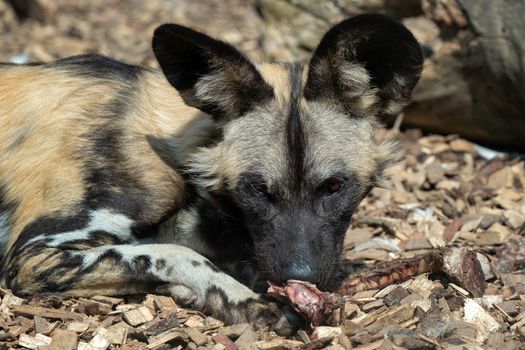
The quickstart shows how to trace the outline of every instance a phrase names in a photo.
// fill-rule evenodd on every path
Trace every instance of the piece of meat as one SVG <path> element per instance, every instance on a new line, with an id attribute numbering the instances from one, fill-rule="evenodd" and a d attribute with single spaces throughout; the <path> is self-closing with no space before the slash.
<path id="1" fill-rule="evenodd" d="M 342 298 L 339 294 L 322 292 L 313 284 L 304 281 L 294 280 L 289 280 L 284 286 L 278 286 L 269 282 L 268 292 L 271 296 L 288 303 L 299 313 L 308 319 L 314 327 L 323 324 L 334 309 L 342 305 Z"/>

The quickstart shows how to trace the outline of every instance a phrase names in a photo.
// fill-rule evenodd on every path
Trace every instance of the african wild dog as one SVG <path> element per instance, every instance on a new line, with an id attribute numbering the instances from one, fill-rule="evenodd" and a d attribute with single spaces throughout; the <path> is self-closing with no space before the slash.
<path id="1" fill-rule="evenodd" d="M 325 35 L 308 64 L 254 64 L 230 45 L 176 24 L 161 25 L 153 35 L 153 49 L 163 71 L 124 64 L 98 55 L 72 57 L 50 63 L 21 66 L 0 64 L 0 237 L 2 257 L 0 276 L 3 285 L 20 294 L 49 293 L 77 296 L 98 294 L 115 295 L 148 292 L 171 294 L 180 302 L 230 322 L 247 321 L 286 333 L 292 327 L 280 308 L 257 294 L 267 279 L 279 284 L 289 279 L 307 280 L 330 289 L 340 255 L 343 238 L 354 209 L 371 188 L 379 182 L 394 153 L 393 143 L 377 143 L 373 138 L 378 116 L 398 113 L 407 102 L 420 74 L 422 63 L 420 47 L 410 32 L 399 23 L 379 15 L 361 15 L 338 24 Z"/>

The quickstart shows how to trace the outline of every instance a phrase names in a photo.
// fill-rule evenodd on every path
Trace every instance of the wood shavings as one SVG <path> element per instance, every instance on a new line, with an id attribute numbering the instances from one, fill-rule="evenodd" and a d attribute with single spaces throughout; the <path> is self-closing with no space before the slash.
<path id="1" fill-rule="evenodd" d="M 326 320 L 330 327 L 340 327 L 342 334 L 326 332 L 321 337 L 325 343 L 308 340 L 310 333 L 284 339 L 244 324 L 227 326 L 215 319 L 178 306 L 170 296 L 150 295 L 144 300 L 130 302 L 125 297 L 95 296 L 89 298 L 67 299 L 46 303 L 42 298 L 24 299 L 6 290 L 0 290 L 0 348 L 57 348 L 143 350 L 149 348 L 225 349 L 233 344 L 239 349 L 313 349 L 322 348 L 387 349 L 397 347 L 447 348 L 456 346 L 516 349 L 525 341 L 525 284 L 523 273 L 525 266 L 525 172 L 524 161 L 508 154 L 487 149 L 457 136 L 425 135 L 418 129 L 377 131 L 378 141 L 395 133 L 406 146 L 406 156 L 390 170 L 386 188 L 374 188 L 356 211 L 345 241 L 342 278 L 347 280 L 345 293 L 361 292 L 345 297 L 343 305 L 333 311 Z M 163 0 L 147 2 L 132 2 L 100 0 L 70 2 L 66 0 L 28 0 L 37 4 L 31 18 L 21 21 L 8 2 L 0 2 L 0 30 L 3 34 L 1 61 L 44 61 L 87 52 L 100 52 L 127 62 L 156 66 L 149 46 L 153 27 L 162 22 L 182 22 L 204 29 L 216 37 L 231 40 L 251 57 L 261 58 L 266 55 L 284 60 L 299 56 L 285 41 L 295 37 L 297 33 L 285 33 L 272 44 L 267 41 L 276 35 L 266 33 L 254 1 L 233 0 L 200 2 Z M 402 19 L 413 28 L 418 36 L 432 42 L 439 52 L 454 49 L 443 42 L 438 26 L 427 17 L 414 17 Z M 466 265 L 451 262 L 449 271 L 434 271 L 435 260 L 426 259 L 436 250 L 466 246 L 475 254 L 475 260 L 467 256 L 446 259 L 452 261 L 467 261 Z M 440 4 L 433 15 L 448 23 L 458 23 L 463 28 L 465 19 L 449 0 L 424 0 L 425 4 Z M 484 278 L 468 286 L 469 262 L 479 261 Z M 356 13 L 360 11 L 356 4 L 373 2 L 339 1 Z M 434 312 L 437 316 L 428 322 L 430 328 L 421 327 L 425 316 Z M 372 10 L 382 11 L 385 1 L 377 0 Z M 472 301 L 471 296 L 481 296 L 485 309 Z M 369 267 L 381 270 L 382 266 L 398 268 L 371 273 Z M 256 1 L 261 8 L 275 0 Z M 434 57 L 430 57 L 426 69 L 431 68 Z M 503 327 L 495 331 L 494 319 Z M 309 6 L 314 2 L 300 1 L 302 5 Z M 442 335 L 431 338 L 426 332 Z M 342 17 L 327 15 L 335 21 Z M 296 2 L 286 0 L 279 3 L 291 4 Z M 439 324 L 449 324 L 441 330 Z"/>

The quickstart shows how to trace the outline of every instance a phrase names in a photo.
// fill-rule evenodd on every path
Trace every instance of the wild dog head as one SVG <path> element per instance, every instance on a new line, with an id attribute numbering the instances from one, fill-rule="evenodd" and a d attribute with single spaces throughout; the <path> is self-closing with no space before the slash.
<path id="1" fill-rule="evenodd" d="M 408 102 L 410 95 L 420 76 L 422 61 L 421 48 L 410 32 L 398 22 L 380 15 L 362 15 L 344 21 L 326 32 L 308 64 L 254 64 L 231 46 L 184 27 L 170 24 L 161 26 L 156 30 L 153 41 L 154 50 L 163 71 L 169 82 L 180 92 L 186 103 L 209 113 L 214 117 L 222 131 L 222 138 L 213 146 L 201 149 L 193 155 L 189 168 L 197 186 L 212 196 L 227 197 L 232 206 L 237 209 L 253 242 L 254 255 L 264 278 L 279 283 L 293 278 L 328 285 L 340 256 L 344 236 L 354 210 L 369 190 L 380 182 L 385 168 L 394 158 L 395 146 L 390 142 L 379 143 L 374 140 L 374 132 L 381 117 L 398 113 Z"/>

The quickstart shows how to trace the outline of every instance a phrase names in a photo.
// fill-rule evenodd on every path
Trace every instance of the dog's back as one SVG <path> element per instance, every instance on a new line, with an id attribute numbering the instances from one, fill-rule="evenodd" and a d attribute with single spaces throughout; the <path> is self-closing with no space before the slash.
<path id="1" fill-rule="evenodd" d="M 183 103 L 177 92 L 156 72 L 93 55 L 76 57 L 48 64 L 26 66 L 0 65 L 0 121 L 3 126 L 0 130 L 0 180 L 3 226 L 1 237 L 7 251 L 20 239 L 20 244 L 34 237 L 28 230 L 20 237 L 25 228 L 32 223 L 42 229 L 42 221 L 77 215 L 86 208 L 103 208 L 116 210 L 133 218 L 137 227 L 157 222 L 179 204 L 184 185 L 180 175 L 161 158 L 152 147 L 155 143 L 177 134 L 190 137 L 186 130 L 192 123 L 201 124 L 205 130 L 207 116 Z"/>

